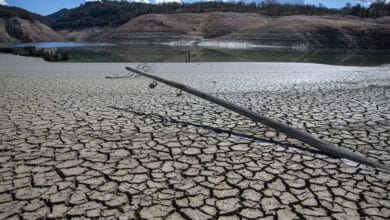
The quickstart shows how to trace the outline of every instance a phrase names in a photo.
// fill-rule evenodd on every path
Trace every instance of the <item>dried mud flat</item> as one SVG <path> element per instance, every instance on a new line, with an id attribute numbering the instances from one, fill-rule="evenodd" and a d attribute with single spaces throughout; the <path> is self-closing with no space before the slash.
<path id="1" fill-rule="evenodd" d="M 276 217 L 280 219 L 390 219 L 390 175 L 375 169 L 346 160 L 327 156 L 285 135 L 253 122 L 220 107 L 185 94 L 178 96 L 176 91 L 160 84 L 153 91 L 148 88 L 150 80 L 143 78 L 104 79 L 106 75 L 125 74 L 125 64 L 90 64 L 46 63 L 36 59 L 0 54 L 0 219 L 81 218 L 206 219 L 272 219 Z M 359 152 L 390 166 L 390 66 L 374 67 L 340 67 L 312 64 L 262 63 L 197 63 L 191 64 L 149 64 L 150 72 L 182 82 L 289 124 L 346 148 Z"/>

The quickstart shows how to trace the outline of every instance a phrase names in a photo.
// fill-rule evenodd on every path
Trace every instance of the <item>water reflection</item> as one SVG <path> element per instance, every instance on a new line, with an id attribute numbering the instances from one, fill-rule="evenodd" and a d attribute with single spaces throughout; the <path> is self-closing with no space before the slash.
<path id="1" fill-rule="evenodd" d="M 83 47 L 97 47 L 114 46 L 114 44 L 106 43 L 101 43 L 81 42 L 30 42 L 28 43 L 0 43 L 0 47 L 20 48 L 23 47 L 29 46 L 33 46 L 37 48 L 44 48 L 42 49 L 51 48 L 64 48 Z"/>
<path id="2" fill-rule="evenodd" d="M 70 61 L 77 62 L 295 62 L 316 63 L 338 65 L 367 66 L 372 66 L 386 64 L 390 64 L 390 50 L 325 50 L 323 49 L 306 51 L 282 48 L 267 48 L 245 49 L 228 49 L 212 48 L 190 47 L 176 47 L 160 45 L 119 45 L 117 46 L 78 48 L 66 49 L 69 53 Z"/>
<path id="3" fill-rule="evenodd" d="M 69 61 L 74 62 L 166 62 L 293 62 L 316 63 L 338 65 L 367 66 L 373 66 L 385 64 L 390 64 L 390 50 L 338 50 L 334 49 L 302 50 L 283 48 L 264 48 L 242 49 L 230 49 L 197 47 L 184 47 L 163 45 L 151 44 L 121 44 L 117 45 L 102 43 L 93 43 L 55 42 L 45 42 L 43 43 L 11 44 L 7 44 L 7 46 L 17 47 L 30 46 L 35 46 L 39 48 L 58 48 L 62 51 L 67 51 L 69 55 Z"/>

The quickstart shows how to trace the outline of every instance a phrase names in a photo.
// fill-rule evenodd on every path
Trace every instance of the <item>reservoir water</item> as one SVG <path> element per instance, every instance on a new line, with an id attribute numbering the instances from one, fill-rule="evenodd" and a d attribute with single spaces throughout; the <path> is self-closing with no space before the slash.
<path id="1" fill-rule="evenodd" d="M 149 63 L 158 62 L 259 62 L 286 62 L 315 63 L 337 65 L 362 66 L 376 66 L 386 64 L 390 64 L 390 50 L 356 50 L 334 49 L 314 49 L 306 50 L 299 48 L 276 48 L 270 47 L 248 48 L 229 48 L 206 46 L 208 47 L 190 46 L 177 46 L 154 44 L 119 44 L 79 42 L 42 42 L 38 43 L 28 43 L 0 44 L 0 46 L 7 47 L 15 47 L 34 46 L 38 48 L 57 48 L 58 50 L 68 52 L 70 62 L 132 62 L 136 63 L 145 62 Z"/>

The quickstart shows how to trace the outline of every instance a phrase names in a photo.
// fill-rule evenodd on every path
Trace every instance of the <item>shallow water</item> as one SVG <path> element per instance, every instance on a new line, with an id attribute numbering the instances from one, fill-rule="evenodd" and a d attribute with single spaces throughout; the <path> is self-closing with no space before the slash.
<path id="1" fill-rule="evenodd" d="M 110 46 L 114 46 L 114 44 L 106 43 L 101 43 L 81 42 L 30 42 L 28 43 L 0 43 L 0 47 L 8 47 L 19 48 L 29 46 L 33 46 L 37 48 L 66 48 L 85 47 L 95 47 Z"/>
<path id="2" fill-rule="evenodd" d="M 197 47 L 177 47 L 162 45 L 132 45 L 120 45 L 103 47 L 73 48 L 66 49 L 69 53 L 71 61 L 78 62 L 145 62 L 149 63 L 158 62 L 158 63 L 165 62 L 284 62 L 315 63 L 337 65 L 366 66 L 376 66 L 386 64 L 390 64 L 390 51 L 368 50 L 357 50 L 353 51 L 341 50 L 312 50 L 308 51 L 283 48 L 263 48 L 241 49 L 230 49 Z"/>

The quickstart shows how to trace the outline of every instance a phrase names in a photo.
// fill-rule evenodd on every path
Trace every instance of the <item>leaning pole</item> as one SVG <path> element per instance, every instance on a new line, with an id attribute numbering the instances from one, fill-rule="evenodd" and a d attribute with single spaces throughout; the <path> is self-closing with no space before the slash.
<path id="1" fill-rule="evenodd" d="M 367 165 L 372 167 L 381 169 L 390 174 L 390 167 L 387 166 L 377 161 L 367 158 L 345 149 L 339 147 L 334 144 L 327 142 L 309 134 L 284 124 L 280 122 L 266 117 L 258 113 L 246 109 L 242 107 L 219 98 L 215 97 L 177 82 L 171 81 L 130 67 L 126 67 L 126 70 L 165 84 L 178 89 L 226 108 L 241 115 L 249 118 L 256 122 L 258 122 L 285 134 L 290 137 L 297 139 L 327 154 L 340 158 L 345 158 L 355 162 Z"/>

